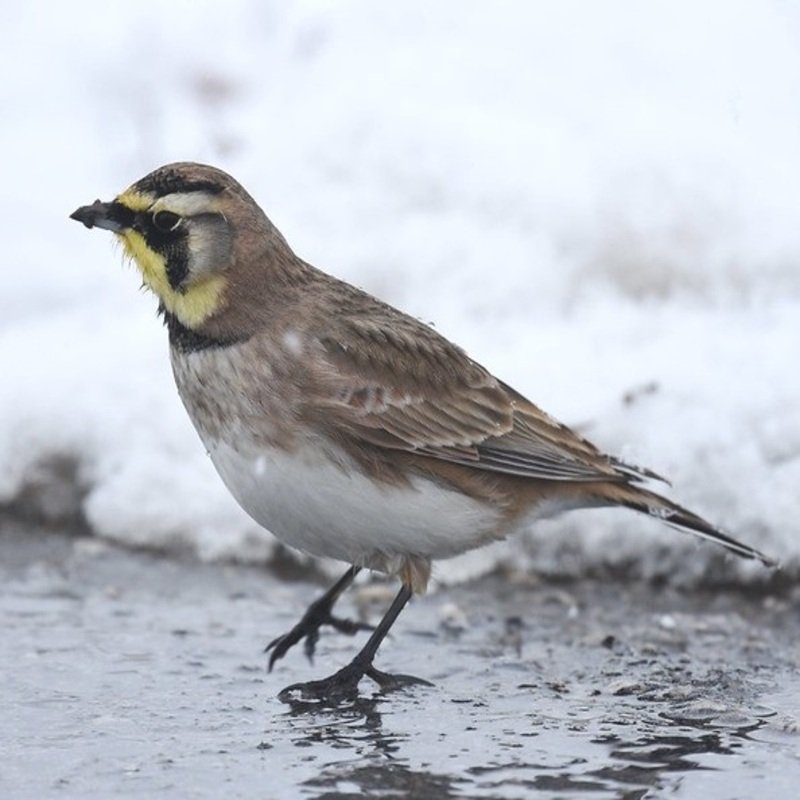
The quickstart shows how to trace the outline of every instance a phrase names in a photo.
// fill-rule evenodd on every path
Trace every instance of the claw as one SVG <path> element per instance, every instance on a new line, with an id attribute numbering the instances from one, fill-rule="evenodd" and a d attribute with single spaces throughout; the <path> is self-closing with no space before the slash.
<path id="1" fill-rule="evenodd" d="M 364 623 L 335 617 L 326 612 L 320 613 L 320 609 L 312 605 L 302 619 L 287 633 L 271 641 L 264 650 L 265 654 L 272 651 L 267 668 L 271 671 L 275 663 L 279 660 L 296 644 L 304 639 L 304 651 L 307 658 L 312 664 L 316 646 L 319 639 L 319 629 L 326 625 L 332 627 L 336 630 L 351 636 L 363 630 L 373 631 L 375 627 Z"/>
<path id="2" fill-rule="evenodd" d="M 274 664 L 286 654 L 290 648 L 300 640 L 301 636 L 294 636 L 295 628 L 288 633 L 278 637 L 268 644 L 264 651 L 266 653 L 273 649 L 268 662 L 268 671 L 272 671 Z"/>
<path id="3" fill-rule="evenodd" d="M 366 675 L 379 685 L 383 691 L 394 691 L 411 685 L 434 686 L 431 682 L 414 676 L 403 674 L 393 674 L 382 672 L 370 664 L 365 671 Z"/>
<path id="4" fill-rule="evenodd" d="M 319 628 L 317 628 L 312 630 L 306 635 L 304 645 L 304 652 L 310 664 L 313 664 L 313 658 L 315 651 L 316 645 L 319 639 Z"/>
<path id="5" fill-rule="evenodd" d="M 352 635 L 362 630 L 373 630 L 373 627 L 366 624 L 336 617 L 332 613 L 333 606 L 341 594 L 351 583 L 360 570 L 360 567 L 351 567 L 334 586 L 310 605 L 299 622 L 287 633 L 272 640 L 265 649 L 265 653 L 272 651 L 267 668 L 272 671 L 274 664 L 284 656 L 296 644 L 305 638 L 304 651 L 308 659 L 313 663 L 313 657 L 319 637 L 319 630 L 322 626 L 327 625 L 347 635 Z"/>
<path id="6" fill-rule="evenodd" d="M 375 626 L 362 622 L 358 622 L 347 619 L 338 618 L 331 615 L 326 623 L 338 631 L 352 636 L 361 631 L 375 631 Z"/>
<path id="7" fill-rule="evenodd" d="M 370 663 L 365 663 L 357 656 L 352 662 L 332 675 L 323 679 L 293 684 L 285 688 L 277 696 L 282 702 L 291 703 L 294 699 L 291 694 L 299 692 L 301 699 L 312 700 L 334 705 L 357 697 L 359 683 L 365 675 L 378 684 L 382 692 L 390 692 L 414 685 L 433 686 L 430 682 L 413 676 L 402 674 L 391 674 L 380 671 Z"/>
<path id="8" fill-rule="evenodd" d="M 297 703 L 292 693 L 299 692 L 302 699 L 312 699 L 328 705 L 337 705 L 341 700 L 357 699 L 359 683 L 365 675 L 377 683 L 384 692 L 391 691 L 411 685 L 431 685 L 426 681 L 412 676 L 400 674 L 394 675 L 382 672 L 373 666 L 373 660 L 379 647 L 402 610 L 412 596 L 412 588 L 404 583 L 388 610 L 362 649 L 350 663 L 329 677 L 319 680 L 292 684 L 281 691 L 278 696 L 282 702 Z M 330 612 L 334 601 L 343 588 L 351 582 L 357 568 L 353 567 L 329 592 L 310 606 L 303 618 L 290 632 L 271 643 L 267 649 L 275 648 L 270 658 L 270 666 L 294 644 L 305 637 L 305 649 L 310 658 L 313 653 L 321 624 L 328 624 L 340 631 L 351 634 L 370 626 L 333 617 Z"/>

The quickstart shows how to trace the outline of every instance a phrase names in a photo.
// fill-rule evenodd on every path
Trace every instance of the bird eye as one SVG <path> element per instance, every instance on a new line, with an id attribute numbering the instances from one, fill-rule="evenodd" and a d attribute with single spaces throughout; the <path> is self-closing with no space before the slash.
<path id="1" fill-rule="evenodd" d="M 160 231 L 167 232 L 174 230 L 181 221 L 181 217 L 176 213 L 164 210 L 161 210 L 154 213 L 152 217 L 154 226 Z"/>

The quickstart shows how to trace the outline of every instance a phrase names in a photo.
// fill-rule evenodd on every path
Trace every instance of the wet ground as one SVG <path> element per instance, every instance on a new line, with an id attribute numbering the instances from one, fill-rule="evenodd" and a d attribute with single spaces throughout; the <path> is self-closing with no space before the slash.
<path id="1" fill-rule="evenodd" d="M 366 681 L 361 700 L 335 708 L 279 702 L 276 695 L 286 684 L 328 674 L 353 656 L 360 640 L 323 632 L 313 667 L 297 648 L 270 673 L 265 672 L 264 643 L 289 628 L 321 588 L 313 583 L 283 580 L 267 569 L 202 564 L 121 550 L 89 538 L 74 538 L 7 521 L 0 523 L 2 715 L 0 719 L 0 795 L 4 798 L 416 798 L 426 800 L 441 798 L 791 798 L 800 782 L 800 595 L 746 597 L 734 592 L 683 594 L 670 590 L 589 582 L 563 586 L 498 576 L 416 599 L 403 615 L 379 654 L 379 667 L 425 677 L 437 685 L 382 696 Z M 366 582 L 344 598 L 341 611 L 374 620 L 394 590 Z"/>

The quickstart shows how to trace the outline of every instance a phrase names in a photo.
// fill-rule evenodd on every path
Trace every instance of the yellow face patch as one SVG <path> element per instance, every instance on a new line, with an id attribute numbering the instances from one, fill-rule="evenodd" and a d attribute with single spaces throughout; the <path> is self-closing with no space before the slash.
<path id="1" fill-rule="evenodd" d="M 204 275 L 178 292 L 171 286 L 167 276 L 167 266 L 165 258 L 150 247 L 141 233 L 132 229 L 125 229 L 115 235 L 121 240 L 126 255 L 132 259 L 142 274 L 145 284 L 162 302 L 167 311 L 175 316 L 185 326 L 190 329 L 196 329 L 221 307 L 226 280 L 220 275 Z M 120 195 L 115 201 L 137 212 L 146 211 L 153 206 L 153 197 L 133 192 L 127 192 Z"/>

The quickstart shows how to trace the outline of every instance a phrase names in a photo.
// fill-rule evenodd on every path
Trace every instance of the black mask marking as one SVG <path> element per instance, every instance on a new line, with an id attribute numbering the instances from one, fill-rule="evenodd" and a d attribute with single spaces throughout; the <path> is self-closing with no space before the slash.
<path id="1" fill-rule="evenodd" d="M 170 345 L 183 353 L 189 353 L 212 349 L 220 349 L 247 340 L 249 336 L 218 339 L 193 330 L 187 327 L 173 314 L 167 311 L 161 303 L 158 309 L 168 330 Z"/>
<path id="2" fill-rule="evenodd" d="M 188 230 L 184 224 L 180 224 L 171 230 L 165 230 L 158 228 L 154 222 L 152 212 L 137 212 L 133 228 L 143 236 L 148 246 L 155 252 L 164 257 L 166 266 L 166 275 L 171 288 L 176 291 L 180 291 L 182 286 L 189 274 L 189 257 Z"/>

